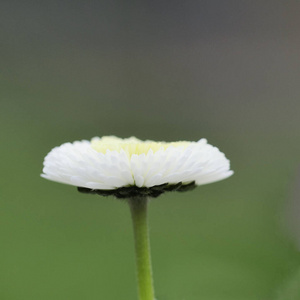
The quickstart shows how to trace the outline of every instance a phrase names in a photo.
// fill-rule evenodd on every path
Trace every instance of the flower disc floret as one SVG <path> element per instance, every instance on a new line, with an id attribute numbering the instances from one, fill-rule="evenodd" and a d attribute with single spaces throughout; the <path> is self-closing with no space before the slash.
<path id="1" fill-rule="evenodd" d="M 229 161 L 222 152 L 202 139 L 197 142 L 189 142 L 185 141 L 169 143 L 164 142 L 142 141 L 134 137 L 123 139 L 112 136 L 100 138 L 96 137 L 89 141 L 77 141 L 73 143 L 66 143 L 53 149 L 45 158 L 42 177 L 54 181 L 77 186 L 83 192 L 89 192 L 103 194 L 118 194 L 120 198 L 133 194 L 144 193 L 154 197 L 168 190 L 177 190 L 184 190 L 183 186 L 191 186 L 206 184 L 224 179 L 232 175 Z"/>
<path id="2" fill-rule="evenodd" d="M 93 138 L 91 141 L 91 145 L 96 151 L 104 154 L 108 151 L 114 151 L 121 152 L 121 150 L 125 151 L 128 157 L 131 158 L 132 155 L 136 155 L 147 154 L 150 150 L 154 153 L 160 150 L 165 150 L 170 147 L 179 147 L 186 148 L 191 143 L 185 141 L 168 143 L 164 142 L 142 141 L 134 137 L 126 139 L 122 139 L 115 137 L 105 137 L 101 138 Z"/>

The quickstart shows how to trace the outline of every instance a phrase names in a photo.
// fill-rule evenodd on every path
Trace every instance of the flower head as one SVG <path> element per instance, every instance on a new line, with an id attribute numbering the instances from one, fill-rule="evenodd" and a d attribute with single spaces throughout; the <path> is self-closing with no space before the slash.
<path id="1" fill-rule="evenodd" d="M 230 169 L 230 163 L 223 153 L 202 139 L 197 142 L 191 142 L 185 141 L 166 143 L 167 142 L 142 141 L 134 137 L 122 139 L 112 136 L 100 138 L 96 137 L 89 141 L 85 140 L 72 143 L 67 143 L 55 148 L 45 157 L 42 177 L 54 181 L 77 186 L 79 191 L 107 195 L 114 195 L 119 198 L 124 198 L 141 195 L 156 197 L 166 191 L 176 190 L 181 191 L 187 190 L 196 186 L 222 180 L 234 174 Z"/>

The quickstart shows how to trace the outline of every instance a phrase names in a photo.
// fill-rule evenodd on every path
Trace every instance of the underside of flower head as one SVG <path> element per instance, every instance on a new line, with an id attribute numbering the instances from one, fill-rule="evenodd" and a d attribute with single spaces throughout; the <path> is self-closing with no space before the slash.
<path id="1" fill-rule="evenodd" d="M 99 138 L 94 138 L 90 141 L 79 141 L 72 143 L 66 143 L 53 149 L 45 158 L 42 177 L 54 181 L 77 186 L 81 192 L 86 192 L 103 195 L 113 195 L 119 198 L 124 198 L 145 195 L 152 197 L 156 197 L 165 192 L 174 190 L 181 191 L 187 190 L 198 185 L 206 184 L 224 179 L 232 175 L 229 161 L 221 151 L 207 143 L 206 139 L 202 139 L 197 142 L 189 142 L 185 141 L 169 143 L 164 142 L 142 141 L 134 137 L 123 139 L 112 136 Z"/>
<path id="2" fill-rule="evenodd" d="M 143 187 L 131 186 L 127 187 L 123 187 L 112 190 L 95 190 L 86 188 L 78 187 L 78 191 L 82 193 L 97 194 L 103 196 L 114 196 L 120 199 L 125 199 L 137 197 L 150 197 L 155 198 L 166 192 L 175 191 L 183 192 L 192 190 L 196 187 L 195 182 L 188 183 L 183 185 L 180 181 L 178 184 L 167 184 L 157 185 L 149 188 Z"/>

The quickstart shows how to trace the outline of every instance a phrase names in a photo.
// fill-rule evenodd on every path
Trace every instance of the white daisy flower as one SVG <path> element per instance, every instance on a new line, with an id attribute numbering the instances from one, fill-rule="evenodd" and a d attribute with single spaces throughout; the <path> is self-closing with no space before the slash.
<path id="1" fill-rule="evenodd" d="M 181 191 L 187 190 L 197 186 L 225 179 L 234 173 L 230 169 L 230 162 L 220 150 L 207 143 L 206 139 L 201 139 L 197 142 L 184 141 L 167 143 L 166 142 L 142 141 L 134 137 L 123 139 L 113 136 L 101 137 L 96 137 L 89 141 L 85 140 L 72 143 L 67 143 L 55 148 L 45 157 L 42 177 L 50 180 L 75 186 L 82 192 L 96 193 L 102 195 L 114 195 L 119 198 L 125 198 L 142 195 L 147 195 L 151 197 L 156 197 L 166 191 L 176 190 Z"/>

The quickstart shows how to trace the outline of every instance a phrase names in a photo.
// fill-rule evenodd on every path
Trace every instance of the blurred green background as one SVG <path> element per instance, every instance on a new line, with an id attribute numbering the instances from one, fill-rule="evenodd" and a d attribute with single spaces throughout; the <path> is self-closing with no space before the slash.
<path id="1" fill-rule="evenodd" d="M 1 59 L 0 78 L 1 173 L 0 192 L 0 300 L 137 299 L 136 292 L 133 238 L 129 210 L 126 204 L 111 198 L 79 194 L 74 187 L 50 182 L 39 177 L 44 157 L 52 148 L 65 142 L 107 135 L 169 141 L 207 139 L 210 143 L 219 147 L 231 161 L 235 175 L 225 181 L 201 187 L 190 193 L 170 193 L 152 201 L 150 209 L 151 245 L 157 300 L 300 300 L 300 221 L 299 156 L 300 72 L 299 3 L 295 1 L 39 1 L 2 0 L 0 6 Z"/>

